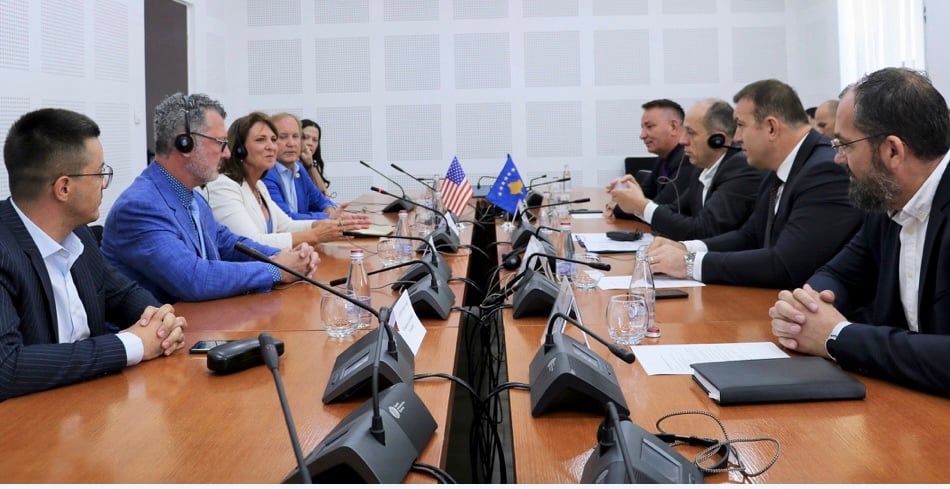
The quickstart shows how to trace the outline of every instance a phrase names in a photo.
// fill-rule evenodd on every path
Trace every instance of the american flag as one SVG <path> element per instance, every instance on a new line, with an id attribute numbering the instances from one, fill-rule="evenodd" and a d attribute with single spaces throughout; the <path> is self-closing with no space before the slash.
<path id="1" fill-rule="evenodd" d="M 461 166 L 455 156 L 449 167 L 445 178 L 442 182 L 440 189 L 443 207 L 457 215 L 461 215 L 467 205 L 473 196 L 473 190 Z"/>

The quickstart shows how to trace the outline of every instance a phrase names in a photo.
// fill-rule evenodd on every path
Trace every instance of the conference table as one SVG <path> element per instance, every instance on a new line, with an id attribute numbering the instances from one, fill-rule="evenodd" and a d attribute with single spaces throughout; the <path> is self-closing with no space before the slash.
<path id="1" fill-rule="evenodd" d="M 180 351 L 169 357 L 146 362 L 113 375 L 0 402 L 0 437 L 9 448 L 0 459 L 0 483 L 276 483 L 297 467 L 270 372 L 261 366 L 223 376 L 207 369 L 205 356 Z M 774 437 L 782 443 L 778 461 L 764 475 L 748 478 L 736 473 L 709 475 L 707 483 L 898 483 L 950 481 L 950 466 L 943 438 L 950 430 L 950 401 L 856 374 L 867 387 L 866 400 L 719 407 L 686 375 L 647 376 L 639 363 L 625 364 L 592 340 L 590 347 L 614 367 L 634 422 L 654 433 L 657 418 L 673 411 L 704 410 L 720 417 L 732 438 Z M 320 400 L 334 360 L 353 340 L 333 340 L 325 332 L 319 316 L 320 289 L 299 282 L 264 293 L 205 302 L 176 304 L 176 311 L 188 318 L 187 346 L 200 339 L 246 339 L 266 330 L 286 344 L 279 367 L 305 456 L 364 398 L 325 405 Z M 595 444 L 597 428 L 604 416 L 596 412 L 559 411 L 532 418 L 528 391 L 509 391 L 510 442 L 513 448 L 514 475 L 518 483 L 576 483 Z M 709 285 L 687 289 L 688 298 L 658 301 L 656 314 L 663 336 L 642 343 L 659 345 L 772 341 L 767 310 L 776 298 L 776 290 Z M 454 309 L 446 320 L 422 319 L 428 331 L 416 359 L 416 373 L 453 373 L 464 340 L 459 327 L 462 314 Z M 507 381 L 528 382 L 528 363 L 539 348 L 546 325 L 546 317 L 513 319 L 510 309 L 502 314 Z M 446 379 L 416 380 L 415 390 L 439 424 L 435 435 L 419 457 L 419 462 L 446 467 L 449 426 L 453 418 L 453 387 Z M 322 282 L 345 276 L 351 247 L 367 249 L 367 269 L 379 269 L 374 237 L 323 244 L 317 279 Z M 620 291 L 576 291 L 583 324 L 603 334 L 607 299 Z M 682 416 L 664 422 L 664 428 L 675 433 L 721 438 L 716 424 L 701 416 Z M 752 471 L 762 467 L 774 456 L 774 446 L 766 442 L 737 445 L 740 458 Z M 644 229 L 641 223 L 600 219 L 573 219 L 573 232 L 600 232 L 610 229 Z M 398 279 L 399 270 L 371 276 L 374 306 L 391 305 L 397 297 L 386 285 Z M 469 249 L 445 257 L 455 277 L 471 276 Z M 601 255 L 613 268 L 608 275 L 630 275 L 633 255 Z M 391 222 L 391 216 L 376 212 L 389 198 L 362 196 L 358 205 L 370 211 L 375 222 Z M 578 188 L 574 194 L 600 198 L 587 207 L 602 206 L 602 191 Z M 454 280 L 457 306 L 465 300 L 465 284 Z M 432 478 L 411 472 L 404 482 L 431 483 Z M 466 226 L 461 241 L 468 243 L 478 226 Z M 505 241 L 505 231 L 498 220 L 495 239 Z M 676 447 L 690 457 L 696 448 Z M 568 327 L 567 333 L 580 339 L 577 328 Z"/>
<path id="2" fill-rule="evenodd" d="M 357 332 L 352 339 L 330 339 L 319 318 L 320 288 L 299 282 L 267 292 L 198 303 L 177 303 L 175 312 L 188 318 L 186 349 L 101 378 L 0 402 L 0 437 L 7 448 L 0 460 L 0 483 L 277 483 L 297 467 L 271 372 L 263 366 L 225 375 L 209 371 L 204 354 L 189 354 L 187 350 L 196 340 L 251 338 L 266 330 L 286 345 L 279 367 L 305 457 L 347 415 L 366 399 L 362 397 L 325 405 L 321 399 L 335 358 L 363 334 L 376 334 L 375 330 Z M 422 319 L 427 331 L 415 360 L 416 373 L 453 373 L 460 312 L 452 311 L 447 319 Z M 427 379 L 415 382 L 415 390 L 438 423 L 437 432 L 418 459 L 421 463 L 443 466 L 446 435 L 451 409 L 449 380 Z M 367 249 L 367 270 L 382 268 L 375 254 L 377 237 L 349 239 L 320 245 L 321 261 L 315 279 L 324 283 L 346 275 L 351 247 Z M 393 270 L 370 276 L 374 307 L 391 306 L 398 296 L 387 285 L 397 280 L 403 270 Z M 371 212 L 374 223 L 392 224 L 392 217 L 374 211 L 391 199 L 369 195 L 362 197 L 360 206 Z M 462 249 L 445 259 L 452 268 L 452 276 L 466 276 L 469 250 Z M 456 307 L 463 301 L 464 283 L 452 282 Z M 405 482 L 421 483 L 434 482 L 430 477 L 411 472 Z M 466 243 L 472 231 L 470 227 L 461 233 L 461 240 Z"/>
<path id="3" fill-rule="evenodd" d="M 658 432 L 655 423 L 661 416 L 678 411 L 706 411 L 721 419 L 731 438 L 775 437 L 782 445 L 778 460 L 767 472 L 752 478 L 733 472 L 706 476 L 706 483 L 945 483 L 950 481 L 950 448 L 942 442 L 950 432 L 950 400 L 916 391 L 870 377 L 854 374 L 868 389 L 865 400 L 720 406 L 688 375 L 647 375 L 638 362 L 627 364 L 610 354 L 607 348 L 590 339 L 591 348 L 613 367 L 631 413 L 630 420 L 652 433 Z M 657 300 L 655 315 L 663 336 L 644 339 L 640 345 L 664 345 L 774 341 L 767 310 L 776 301 L 778 290 L 717 285 L 684 288 L 689 298 Z M 552 412 L 532 418 L 530 392 L 513 389 L 510 400 L 515 472 L 517 483 L 578 483 L 586 462 L 597 443 L 596 432 L 605 414 L 572 411 Z M 528 365 L 538 351 L 548 318 L 513 318 L 509 308 L 504 315 L 508 381 L 529 382 Z M 575 293 L 583 324 L 606 338 L 605 310 L 610 296 L 625 292 L 594 289 Z M 664 420 L 662 429 L 673 433 L 723 439 L 718 426 L 706 416 L 688 415 Z M 736 444 L 738 454 L 750 473 L 765 467 L 775 454 L 775 445 L 765 442 Z M 648 230 L 642 222 L 608 219 L 572 219 L 573 232 L 604 232 L 611 229 Z M 634 255 L 602 255 L 602 260 L 613 267 L 608 275 L 631 275 Z M 596 199 L 592 207 L 603 207 L 603 192 L 587 189 L 573 196 L 590 195 Z M 677 447 L 690 461 L 700 449 L 696 447 Z M 579 330 L 569 325 L 566 332 L 583 343 Z"/>

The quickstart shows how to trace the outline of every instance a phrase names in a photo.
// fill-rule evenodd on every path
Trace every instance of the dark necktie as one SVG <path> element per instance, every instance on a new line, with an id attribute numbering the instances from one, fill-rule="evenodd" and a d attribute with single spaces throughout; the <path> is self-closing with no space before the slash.
<path id="1" fill-rule="evenodd" d="M 668 177 L 669 171 L 668 165 L 668 161 L 665 159 L 661 159 L 660 162 L 660 176 L 663 177 Z"/>
<path id="2" fill-rule="evenodd" d="M 770 176 L 771 180 L 769 191 L 768 217 L 765 230 L 764 243 L 764 248 L 768 248 L 771 246 L 772 238 L 771 240 L 772 229 L 775 217 L 778 192 L 782 184 L 781 179 L 774 173 Z"/>

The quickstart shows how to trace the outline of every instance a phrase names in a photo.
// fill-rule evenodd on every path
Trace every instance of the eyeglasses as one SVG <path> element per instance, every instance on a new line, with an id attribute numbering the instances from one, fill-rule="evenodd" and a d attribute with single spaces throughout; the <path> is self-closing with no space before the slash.
<path id="1" fill-rule="evenodd" d="M 107 188 L 110 184 L 113 178 L 114 172 L 113 168 L 107 164 L 103 164 L 102 171 L 97 173 L 90 173 L 68 174 L 63 176 L 71 177 L 94 176 L 99 176 L 102 180 L 103 188 Z"/>
<path id="2" fill-rule="evenodd" d="M 841 155 L 845 155 L 845 150 L 844 148 L 855 143 L 886 135 L 884 134 L 874 134 L 876 135 L 869 136 L 848 142 L 843 142 L 838 138 L 836 138 L 831 141 L 831 145 L 836 154 Z"/>
<path id="3" fill-rule="evenodd" d="M 191 134 L 195 136 L 199 136 L 207 139 L 212 140 L 220 144 L 220 148 L 219 151 L 222 152 L 224 151 L 228 144 L 228 140 L 225 138 L 217 138 L 213 137 L 203 134 L 191 131 Z"/>

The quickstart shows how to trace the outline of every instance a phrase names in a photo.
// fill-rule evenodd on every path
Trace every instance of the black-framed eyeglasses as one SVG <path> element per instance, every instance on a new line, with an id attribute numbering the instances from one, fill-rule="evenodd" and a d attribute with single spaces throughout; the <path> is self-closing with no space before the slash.
<path id="1" fill-rule="evenodd" d="M 107 188 L 110 184 L 112 180 L 114 175 L 114 171 L 112 167 L 107 164 L 103 164 L 101 172 L 95 173 L 90 173 L 68 174 L 63 176 L 72 177 L 95 176 L 99 176 L 102 180 L 103 188 Z"/>
<path id="2" fill-rule="evenodd" d="M 879 137 L 886 134 L 877 134 L 875 135 L 869 136 L 851 141 L 847 142 L 842 142 L 839 138 L 831 139 L 831 145 L 836 154 L 842 155 L 846 154 L 844 148 L 855 143 Z"/>
<path id="3" fill-rule="evenodd" d="M 220 149 L 218 150 L 222 153 L 228 144 L 228 140 L 225 138 L 217 138 L 213 137 L 203 134 L 192 131 L 191 134 L 195 136 L 199 136 L 207 139 L 212 140 L 220 144 Z"/>

